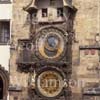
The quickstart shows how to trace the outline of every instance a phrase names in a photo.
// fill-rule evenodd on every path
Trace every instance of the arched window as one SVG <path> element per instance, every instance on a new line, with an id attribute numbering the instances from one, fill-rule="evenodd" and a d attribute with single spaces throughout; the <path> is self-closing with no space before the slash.
<path id="1" fill-rule="evenodd" d="M 9 75 L 7 71 L 5 71 L 3 67 L 2 68 L 0 64 L 0 100 L 7 100 L 8 89 L 9 79 Z"/>
<path id="2" fill-rule="evenodd" d="M 0 100 L 3 99 L 3 81 L 1 77 L 0 78 Z"/>

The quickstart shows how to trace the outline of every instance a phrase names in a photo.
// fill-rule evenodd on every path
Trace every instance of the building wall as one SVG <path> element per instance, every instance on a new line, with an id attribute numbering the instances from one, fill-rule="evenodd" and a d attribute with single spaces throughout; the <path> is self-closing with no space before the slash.
<path id="1" fill-rule="evenodd" d="M 6 46 L 0 45 L 0 63 L 2 66 L 3 67 L 8 71 L 9 71 L 9 66 L 10 54 L 10 46 L 8 45 Z"/>
<path id="2" fill-rule="evenodd" d="M 97 45 L 95 39 L 97 33 L 99 33 L 100 35 L 100 4 L 99 0 L 73 0 L 73 4 L 78 10 L 76 14 L 75 22 L 74 23 L 75 37 L 77 42 L 73 43 L 73 79 L 75 79 L 78 85 L 75 86 L 77 87 L 73 89 L 73 92 L 78 94 L 78 92 L 74 91 L 77 88 L 79 91 L 80 94 L 82 92 L 82 88 L 86 85 L 87 82 L 97 82 L 99 81 L 98 78 L 97 70 L 88 70 L 89 67 L 90 69 L 97 66 L 100 67 L 100 59 L 99 50 L 95 49 L 82 49 L 84 50 L 79 49 L 80 46 L 84 46 L 82 47 L 89 46 L 87 47 L 95 46 Z M 91 55 L 92 50 L 96 51 L 95 52 L 95 54 Z M 84 54 L 87 52 L 88 52 L 88 54 Z M 78 82 L 80 81 L 81 83 Z"/>
<path id="3" fill-rule="evenodd" d="M 92 61 L 88 62 L 89 59 L 91 59 L 92 56 L 92 58 L 94 57 L 90 54 L 87 56 L 89 57 L 84 59 L 84 53 L 83 55 L 84 49 L 83 51 L 79 51 L 79 46 L 87 46 L 96 45 L 95 37 L 97 33 L 100 33 L 100 19 L 99 21 L 100 17 L 100 6 L 99 8 L 100 3 L 99 0 L 92 1 L 90 0 L 74 0 L 73 3 L 78 10 L 76 16 L 74 24 L 74 27 L 76 35 L 75 35 L 76 37 L 76 41 L 78 41 L 78 43 L 74 43 L 73 46 L 74 47 L 76 47 L 75 50 L 73 48 L 73 55 L 74 55 L 76 56 L 73 56 L 73 60 L 75 57 L 80 60 L 79 66 L 77 67 L 81 67 L 83 65 L 84 62 L 87 65 L 89 63 L 89 64 L 93 62 Z M 97 62 L 99 63 L 98 57 L 98 53 L 95 53 L 95 56 L 93 61 L 97 63 Z M 81 70 L 82 72 L 83 70 L 81 69 Z M 82 60 L 83 59 L 85 60 Z M 85 67 L 82 67 L 83 68 Z"/>
<path id="4" fill-rule="evenodd" d="M 9 66 L 10 52 L 10 45 L 6 44 L 8 45 L 4 45 L 0 43 L 0 64 L 5 67 L 6 70 L 9 70 Z M 10 21 L 10 25 L 11 24 L 12 14 L 12 4 L 11 3 L 3 4 L 5 3 L 1 4 L 0 5 L 0 21 Z"/>
<path id="5" fill-rule="evenodd" d="M 10 54 L 11 52 L 10 56 L 11 54 L 10 59 L 10 86 L 15 87 L 16 87 L 16 86 L 21 88 L 23 90 L 20 92 L 15 92 L 17 91 L 11 92 L 10 90 L 10 100 L 15 100 L 13 99 L 18 97 L 18 100 L 24 100 L 22 99 L 26 100 L 27 99 L 27 95 L 28 81 L 28 76 L 30 75 L 22 73 L 17 70 L 17 63 L 16 65 L 17 57 L 18 57 L 17 54 L 17 43 L 18 41 L 16 40 L 21 39 L 25 39 L 29 38 L 29 27 L 30 29 L 29 24 L 28 15 L 23 9 L 23 7 L 27 5 L 29 1 L 27 0 L 22 0 L 24 1 L 18 0 L 14 0 L 13 3 L 13 9 L 12 13 L 13 11 L 12 16 L 13 16 L 12 19 L 12 28 L 11 33 L 12 31 L 12 37 L 11 35 L 12 40 L 11 40 L 13 45 L 11 45 Z"/>
<path id="6" fill-rule="evenodd" d="M 87 45 L 89 44 L 89 39 L 93 39 L 94 41 L 95 35 L 95 34 L 100 32 L 100 24 L 99 26 L 100 20 L 99 21 L 100 17 L 100 6 L 99 8 L 100 3 L 99 0 L 93 0 L 95 1 L 91 0 L 93 1 L 89 0 L 84 0 L 86 1 L 82 0 L 73 0 L 73 3 L 78 10 L 77 13 L 75 21 L 75 23 L 74 27 L 76 31 L 76 36 L 79 41 L 80 44 Z M 94 42 L 93 40 L 92 42 Z"/>
<path id="7" fill-rule="evenodd" d="M 0 43 L 0 65 L 5 68 L 4 69 L 6 72 L 7 70 L 9 74 L 9 68 L 10 54 L 10 45 L 8 44 L 4 44 Z M 0 3 L 0 21 L 10 21 L 10 27 L 12 23 L 11 18 L 12 20 L 12 3 Z M 7 95 L 7 100 L 9 100 L 9 96 L 8 96 Z M 11 32 L 10 30 L 10 34 L 11 36 Z M 6 84 L 5 82 L 4 84 Z M 12 1 L 13 0 L 11 0 L 11 1 Z M 11 30 L 11 27 L 10 28 Z M 5 76 L 6 76 L 6 75 L 5 74 Z M 6 90 L 6 92 L 7 92 L 7 91 Z M 9 92 L 8 94 L 9 95 Z"/>
<path id="8" fill-rule="evenodd" d="M 99 8 L 100 4 L 99 0 L 73 0 L 73 4 L 78 10 L 76 14 L 75 22 L 74 23 L 75 37 L 77 42 L 74 42 L 73 45 L 73 68 L 72 79 L 75 79 L 76 83 L 77 83 L 76 86 L 72 87 L 73 93 L 79 94 L 81 93 L 81 90 L 85 83 L 88 82 L 98 81 L 97 75 L 91 78 L 89 77 L 91 77 L 87 70 L 88 65 L 90 67 L 94 64 L 98 64 L 100 63 L 99 60 L 98 50 L 94 51 L 96 52 L 95 55 L 87 55 L 87 57 L 84 53 L 84 49 L 83 51 L 78 48 L 81 46 L 88 46 L 95 45 L 95 37 L 97 33 L 100 33 L 100 25 L 99 27 L 100 19 L 100 13 Z M 29 1 L 27 0 L 22 0 L 24 1 L 19 0 L 15 0 L 13 4 L 13 8 L 12 31 L 12 40 L 15 46 L 15 48 L 13 49 L 11 49 L 11 53 L 10 68 L 10 84 L 14 85 L 18 85 L 19 86 L 24 88 L 22 89 L 26 89 L 27 87 L 29 74 L 20 73 L 17 69 L 16 61 L 17 57 L 17 40 L 20 39 L 25 39 L 29 37 L 29 23 L 27 19 L 27 14 L 24 10 L 23 12 L 23 7 L 27 5 Z M 27 96 L 23 94 L 27 94 L 27 92 L 23 91 L 22 91 L 22 98 L 27 98 Z M 10 99 L 11 100 L 13 100 L 14 94 L 13 96 L 11 92 Z M 81 97 L 80 95 L 79 96 L 76 100 L 80 99 Z M 91 58 L 93 58 L 92 62 L 91 59 Z M 18 96 L 16 93 L 15 96 Z M 79 86 L 78 84 L 79 81 Z M 75 100 L 74 98 L 73 100 Z M 91 53 L 91 50 L 90 51 Z"/>
<path id="9" fill-rule="evenodd" d="M 12 17 L 12 5 L 10 4 L 0 4 L 0 20 L 10 20 Z"/>

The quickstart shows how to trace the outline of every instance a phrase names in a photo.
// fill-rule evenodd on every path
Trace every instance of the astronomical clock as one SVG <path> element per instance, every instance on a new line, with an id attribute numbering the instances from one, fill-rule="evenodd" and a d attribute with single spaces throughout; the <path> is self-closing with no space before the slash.
<path id="1" fill-rule="evenodd" d="M 36 53 L 35 53 L 38 58 L 48 62 L 52 61 L 50 62 L 58 61 L 63 58 L 67 49 L 68 34 L 62 30 L 61 30 L 58 28 L 51 26 L 48 27 L 46 27 L 39 31 L 38 36 L 37 34 L 36 39 L 35 43 L 36 41 L 35 47 L 36 45 Z"/>
<path id="2" fill-rule="evenodd" d="M 71 68 L 72 59 L 72 55 L 71 48 L 74 35 L 73 28 L 73 23 L 76 10 L 74 6 L 72 6 L 72 2 L 69 0 L 31 0 L 31 3 L 25 7 L 24 6 L 24 10 L 28 12 L 28 15 L 30 19 L 30 38 L 28 39 L 24 39 L 18 40 L 18 58 L 17 62 L 19 70 L 26 73 L 29 73 L 29 82 L 28 80 L 29 94 L 30 100 L 70 100 L 71 94 L 71 90 L 69 86 L 68 82 L 71 77 L 72 67 Z"/>

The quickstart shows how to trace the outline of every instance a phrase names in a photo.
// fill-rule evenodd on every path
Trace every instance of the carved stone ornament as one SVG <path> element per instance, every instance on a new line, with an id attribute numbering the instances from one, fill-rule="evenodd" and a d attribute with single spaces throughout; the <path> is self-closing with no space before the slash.
<path id="1" fill-rule="evenodd" d="M 34 9 L 38 9 L 38 5 L 37 7 L 36 2 L 38 2 L 38 0 L 30 0 L 29 3 L 30 4 L 28 4 L 24 7 L 23 8 L 24 10 L 30 13 L 32 13 Z M 74 9 L 73 5 L 72 4 L 72 0 L 61 0 L 63 1 L 63 5 L 64 7 L 68 7 L 72 9 Z"/>

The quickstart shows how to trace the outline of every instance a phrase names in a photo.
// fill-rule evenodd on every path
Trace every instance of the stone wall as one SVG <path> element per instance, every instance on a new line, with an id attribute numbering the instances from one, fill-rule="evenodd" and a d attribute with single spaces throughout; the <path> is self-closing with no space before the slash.
<path id="1" fill-rule="evenodd" d="M 100 33 L 100 25 L 99 27 L 100 19 L 100 13 L 99 8 L 100 4 L 99 0 L 73 0 L 73 4 L 78 10 L 76 14 L 76 16 L 74 24 L 74 28 L 76 35 L 75 34 L 76 41 L 77 42 L 73 43 L 73 71 L 72 78 L 76 80 L 77 84 L 79 82 L 77 81 L 85 80 L 86 82 L 89 81 L 89 77 L 88 76 L 84 78 L 83 76 L 86 74 L 86 71 L 83 71 L 87 69 L 87 67 L 88 63 L 91 67 L 91 62 L 88 62 L 89 58 L 90 57 L 90 58 L 94 56 L 95 60 L 96 59 L 98 60 L 94 61 L 95 64 L 99 64 L 99 57 L 97 52 L 96 50 L 95 56 L 93 55 L 88 55 L 89 57 L 85 59 L 86 55 L 84 55 L 84 51 L 82 51 L 78 48 L 81 46 L 88 46 L 95 45 L 95 35 L 98 33 Z M 14 48 L 11 48 L 11 52 L 10 69 L 10 84 L 15 85 L 21 86 L 23 89 L 27 90 L 28 78 L 28 74 L 21 73 L 17 71 L 16 58 L 17 60 L 17 40 L 20 39 L 24 39 L 29 38 L 29 31 L 30 27 L 29 26 L 29 22 L 27 19 L 27 12 L 23 11 L 23 7 L 27 5 L 28 4 L 30 0 L 14 0 L 13 3 L 13 11 L 12 28 L 12 43 L 14 44 Z M 16 94 L 15 92 L 15 96 L 19 96 L 19 100 L 26 100 L 27 97 L 25 96 L 27 93 L 27 91 L 24 91 L 20 93 L 23 94 L 21 98 L 18 93 Z M 75 94 L 80 94 L 81 90 L 81 86 L 75 85 L 77 86 L 72 87 Z M 13 93 L 11 93 L 10 100 L 14 100 Z M 78 99 L 77 97 L 77 100 L 81 98 L 80 95 Z M 98 80 L 96 77 L 95 78 L 95 80 Z M 84 61 L 83 61 L 82 59 L 84 59 Z M 82 64 L 81 61 L 81 59 L 82 60 Z M 93 80 L 94 80 L 94 79 L 90 79 Z M 76 91 L 77 89 L 77 93 Z"/>
<path id="2" fill-rule="evenodd" d="M 96 34 L 99 33 L 100 35 L 100 4 L 99 0 L 73 0 L 73 4 L 78 10 L 76 14 L 76 16 L 74 24 L 74 28 L 76 36 L 76 41 L 77 42 L 73 43 L 73 73 L 72 78 L 75 79 L 78 85 L 73 89 L 73 93 L 75 88 L 76 91 L 76 88 L 79 90 L 79 93 L 83 92 L 81 90 L 85 85 L 88 82 L 98 82 L 98 76 L 96 70 L 91 70 L 93 71 L 88 70 L 88 68 L 99 66 L 100 66 L 99 57 L 99 50 L 95 49 L 86 48 L 81 50 L 80 47 L 81 46 L 86 47 L 95 47 L 97 45 L 95 39 Z M 93 49 L 95 53 L 92 55 L 91 53 Z M 87 52 L 88 52 L 88 54 L 84 54 Z M 80 83 L 81 81 L 81 85 Z"/>
<path id="3" fill-rule="evenodd" d="M 16 40 L 21 39 L 25 39 L 29 38 L 29 30 L 30 28 L 28 18 L 27 18 L 28 16 L 27 11 L 26 13 L 23 9 L 24 5 L 25 7 L 29 1 L 30 0 L 14 0 L 13 2 L 13 6 L 12 21 L 12 30 L 11 30 L 12 32 L 11 39 L 12 37 L 11 42 L 11 50 L 10 65 L 10 86 L 14 87 L 18 86 L 17 87 L 21 88 L 21 91 L 16 92 L 16 90 L 12 91 L 14 92 L 10 91 L 10 99 L 8 100 L 14 100 L 15 97 L 15 99 L 18 98 L 18 100 L 26 100 L 28 98 L 27 95 L 28 78 L 28 74 L 26 74 L 22 73 L 17 70 L 17 63 L 16 65 L 17 57 L 18 57 L 17 54 L 17 48 L 18 50 L 17 45 L 18 41 Z"/>
<path id="4" fill-rule="evenodd" d="M 82 0 L 73 0 L 73 3 L 78 10 L 76 16 L 74 28 L 76 33 L 76 37 L 79 41 L 80 44 L 87 45 L 90 43 L 88 42 L 95 42 L 90 40 L 93 39 L 94 41 L 95 35 L 95 34 L 100 32 L 100 24 L 99 26 L 100 20 L 99 21 L 100 17 L 100 10 L 99 6 L 100 6 L 99 0 L 91 0 L 93 1 L 89 0 L 84 0 L 86 1 Z"/>

